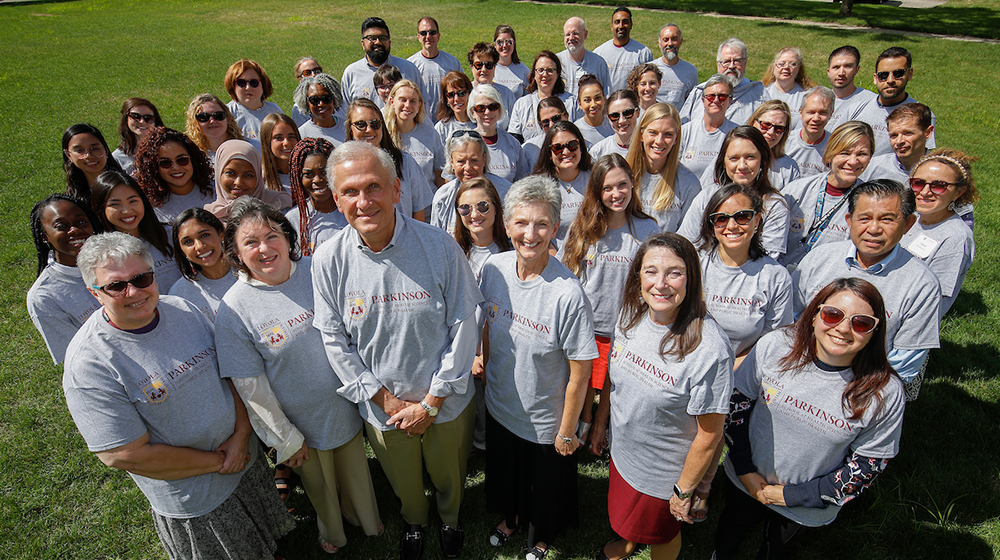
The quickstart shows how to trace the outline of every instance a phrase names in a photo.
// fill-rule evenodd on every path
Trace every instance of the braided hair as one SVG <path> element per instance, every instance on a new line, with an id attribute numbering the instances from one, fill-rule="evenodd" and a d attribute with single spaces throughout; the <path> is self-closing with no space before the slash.
<path id="1" fill-rule="evenodd" d="M 308 256 L 312 254 L 312 249 L 309 242 L 311 231 L 311 222 L 307 207 L 309 196 L 305 191 L 301 181 L 302 169 L 306 158 L 312 155 L 322 155 L 328 159 L 334 148 L 331 142 L 323 138 L 304 138 L 297 143 L 290 157 L 289 163 L 290 189 L 293 200 L 299 211 L 299 221 L 300 245 L 303 256 Z"/>
<path id="2" fill-rule="evenodd" d="M 42 218 L 44 209 L 60 201 L 71 202 L 81 209 L 87 217 L 95 234 L 105 232 L 104 227 L 97 217 L 86 203 L 68 194 L 62 193 L 55 193 L 36 203 L 31 211 L 29 220 L 31 232 L 37 254 L 38 263 L 36 277 L 47 267 L 52 249 L 42 225 Z"/>

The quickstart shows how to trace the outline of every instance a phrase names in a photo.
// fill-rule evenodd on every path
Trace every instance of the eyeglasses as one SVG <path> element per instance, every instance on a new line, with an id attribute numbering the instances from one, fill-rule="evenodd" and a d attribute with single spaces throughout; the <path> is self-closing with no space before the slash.
<path id="1" fill-rule="evenodd" d="M 734 220 L 739 226 L 748 225 L 756 214 L 755 210 L 747 209 L 730 214 L 719 212 L 709 214 L 708 218 L 715 228 L 721 229 L 728 225 L 730 220 Z"/>
<path id="2" fill-rule="evenodd" d="M 746 58 L 735 58 L 722 61 L 724 60 L 717 60 L 718 64 L 724 67 L 735 66 L 742 64 L 746 61 Z"/>
<path id="3" fill-rule="evenodd" d="M 80 147 L 76 147 L 68 151 L 73 155 L 81 160 L 89 156 L 100 157 L 105 154 L 105 150 L 103 146 L 97 145 L 88 149 Z"/>
<path id="4" fill-rule="evenodd" d="M 562 114 L 556 114 L 549 118 L 540 120 L 539 123 L 543 129 L 547 130 L 550 126 L 563 120 Z"/>
<path id="5" fill-rule="evenodd" d="M 921 178 L 911 177 L 909 181 L 910 186 L 914 193 L 919 193 L 923 191 L 925 187 L 929 187 L 932 193 L 936 195 L 940 195 L 944 194 L 948 191 L 949 187 L 957 185 L 957 183 L 952 183 L 939 180 L 931 181 L 929 182 Z"/>
<path id="6" fill-rule="evenodd" d="M 510 39 L 502 39 L 504 40 L 499 40 L 495 41 L 495 45 L 498 47 L 510 47 L 514 45 L 514 41 Z"/>
<path id="7" fill-rule="evenodd" d="M 779 62 L 774 64 L 775 68 L 783 69 L 784 68 L 789 68 L 793 69 L 798 67 L 799 63 L 794 61 L 788 62 L 790 61 Z"/>
<path id="8" fill-rule="evenodd" d="M 418 35 L 422 37 L 430 36 L 434 36 L 438 34 L 438 30 L 431 29 L 431 30 L 418 31 Z"/>
<path id="9" fill-rule="evenodd" d="M 718 99 L 718 102 L 724 102 L 733 97 L 729 94 L 706 94 L 702 97 L 709 103 L 715 103 Z"/>
<path id="10" fill-rule="evenodd" d="M 217 121 L 222 122 L 226 121 L 226 113 L 221 110 L 220 111 L 210 112 L 202 112 L 195 115 L 196 120 L 201 123 L 207 123 L 211 119 Z"/>
<path id="11" fill-rule="evenodd" d="M 351 123 L 354 128 L 359 131 L 364 131 L 369 128 L 375 131 L 379 130 L 382 126 L 382 121 L 377 119 L 373 119 L 369 121 L 361 120 L 355 121 Z"/>
<path id="12" fill-rule="evenodd" d="M 478 114 L 484 114 L 488 111 L 498 111 L 502 106 L 498 103 L 494 102 L 487 105 L 474 105 L 473 110 Z"/>
<path id="13" fill-rule="evenodd" d="M 391 82 L 391 83 L 379 85 L 376 86 L 376 89 L 378 92 L 388 94 L 396 84 L 398 82 Z"/>
<path id="14" fill-rule="evenodd" d="M 872 316 L 861 314 L 856 314 L 849 317 L 852 330 L 859 335 L 867 334 L 873 331 L 878 325 L 879 319 Z M 840 324 L 846 317 L 846 313 L 842 310 L 834 306 L 828 305 L 822 305 L 819 310 L 820 317 L 823 323 L 828 327 L 834 327 Z"/>
<path id="15" fill-rule="evenodd" d="M 763 121 L 758 119 L 756 122 L 762 132 L 767 132 L 773 128 L 775 133 L 780 135 L 784 133 L 788 128 L 784 125 L 777 125 L 771 122 Z"/>
<path id="16" fill-rule="evenodd" d="M 556 73 L 556 69 L 554 68 L 537 68 L 533 70 L 535 74 L 547 75 Z"/>
<path id="17" fill-rule="evenodd" d="M 479 139 L 483 137 L 475 130 L 460 129 L 452 133 L 451 138 L 460 138 L 466 136 Z"/>
<path id="18" fill-rule="evenodd" d="M 908 68 L 894 69 L 890 72 L 889 71 L 876 72 L 875 76 L 878 81 L 882 82 L 886 81 L 889 77 L 890 73 L 894 78 L 898 80 L 902 79 L 906 74 L 909 69 Z"/>
<path id="19" fill-rule="evenodd" d="M 316 67 L 311 69 L 304 69 L 300 72 L 302 76 L 309 77 L 317 75 L 323 72 L 323 69 L 320 67 Z"/>
<path id="20" fill-rule="evenodd" d="M 363 40 L 372 43 L 388 42 L 391 38 L 387 35 L 371 35 L 363 37 Z"/>
<path id="21" fill-rule="evenodd" d="M 115 298 L 119 297 L 125 293 L 129 284 L 134 286 L 139 289 L 143 289 L 148 287 L 154 282 L 154 271 L 150 271 L 139 274 L 128 280 L 120 280 L 109 283 L 103 286 L 92 285 L 92 288 L 103 292 L 109 296 Z"/>
<path id="22" fill-rule="evenodd" d="M 168 170 L 172 168 L 175 164 L 180 167 L 187 167 L 191 162 L 189 155 L 181 155 L 176 158 L 176 160 L 172 160 L 169 158 L 163 158 L 159 159 L 158 164 L 161 169 Z"/>
<path id="23" fill-rule="evenodd" d="M 318 105 L 322 103 L 324 104 L 328 104 L 332 103 L 333 98 L 333 94 L 327 93 L 327 94 L 311 96 L 307 97 L 308 102 L 313 105 Z"/>
<path id="24" fill-rule="evenodd" d="M 579 140 L 572 140 L 564 144 L 551 144 L 551 150 L 553 154 L 558 155 L 562 153 L 567 149 L 572 152 L 574 152 L 578 150 L 580 146 Z"/>
<path id="25" fill-rule="evenodd" d="M 241 88 L 256 88 L 260 86 L 260 80 L 256 79 L 245 80 L 245 79 L 240 78 L 236 80 L 236 85 Z"/>
<path id="26" fill-rule="evenodd" d="M 451 91 L 446 93 L 446 97 L 450 100 L 456 98 L 456 97 L 461 98 L 467 97 L 469 93 L 469 90 L 460 90 L 458 91 Z"/>
<path id="27" fill-rule="evenodd" d="M 491 61 L 489 62 L 477 61 L 472 63 L 472 67 L 477 70 L 481 70 L 485 66 L 487 70 L 492 70 L 495 66 L 497 64 Z"/>
<path id="28" fill-rule="evenodd" d="M 132 120 L 138 122 L 153 123 L 155 118 L 154 114 L 142 114 L 135 112 L 129 112 L 128 117 Z"/>
<path id="29" fill-rule="evenodd" d="M 457 211 L 462 216 L 469 216 L 474 207 L 479 214 L 485 214 L 489 212 L 491 208 L 489 201 L 480 201 L 474 205 L 466 204 L 457 205 Z"/>
<path id="30" fill-rule="evenodd" d="M 618 122 L 619 118 L 623 117 L 627 119 L 632 117 L 638 109 L 632 108 L 620 112 L 608 113 L 608 118 L 613 121 Z"/>

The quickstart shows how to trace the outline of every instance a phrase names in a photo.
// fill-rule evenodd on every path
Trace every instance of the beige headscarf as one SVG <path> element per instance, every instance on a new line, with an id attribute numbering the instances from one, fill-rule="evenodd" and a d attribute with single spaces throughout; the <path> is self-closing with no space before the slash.
<path id="1" fill-rule="evenodd" d="M 252 196 L 280 210 L 284 210 L 292 206 L 293 202 L 290 195 L 283 191 L 271 191 L 266 189 L 264 177 L 261 168 L 261 160 L 260 155 L 253 145 L 244 140 L 231 139 L 221 144 L 216 152 L 215 175 L 216 200 L 203 207 L 224 222 L 227 220 L 229 208 L 235 200 L 221 186 L 222 173 L 226 165 L 233 159 L 240 159 L 249 162 L 254 170 L 257 180 L 255 186 L 248 196 Z"/>

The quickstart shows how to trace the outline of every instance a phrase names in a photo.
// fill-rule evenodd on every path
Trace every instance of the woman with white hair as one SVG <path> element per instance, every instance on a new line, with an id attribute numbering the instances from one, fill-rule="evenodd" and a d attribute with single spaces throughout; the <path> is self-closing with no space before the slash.
<path id="1" fill-rule="evenodd" d="M 498 124 L 507 113 L 499 93 L 492 85 L 478 84 L 472 91 L 467 109 L 469 117 L 476 122 L 476 130 L 483 138 L 487 144 L 494 174 L 510 182 L 529 175 L 531 171 L 519 142 L 508 132 L 499 128 Z"/>
<path id="2" fill-rule="evenodd" d="M 302 77 L 293 94 L 294 105 L 301 113 L 310 117 L 308 121 L 299 126 L 299 133 L 302 138 L 323 138 L 331 142 L 335 147 L 346 141 L 346 135 L 344 123 L 346 119 L 343 110 L 343 99 L 342 92 L 339 82 L 325 72 Z"/>
<path id="3" fill-rule="evenodd" d="M 69 344 L 63 386 L 69 410 L 89 449 L 106 465 L 128 471 L 149 502 L 156 531 L 171 560 L 221 557 L 269 560 L 277 549 L 276 540 L 294 528 L 294 521 L 274 490 L 273 482 L 253 434 L 247 413 L 232 384 L 220 377 L 212 323 L 189 302 L 173 296 L 160 297 L 150 253 L 142 240 L 119 231 L 90 237 L 76 259 L 84 281 L 101 304 Z"/>
<path id="4" fill-rule="evenodd" d="M 549 177 L 531 176 L 514 183 L 505 198 L 503 214 L 514 251 L 492 255 L 481 271 L 480 288 L 486 301 L 487 318 L 483 336 L 487 417 L 486 509 L 504 515 L 489 537 L 490 545 L 501 547 L 518 528 L 527 530 L 527 560 L 544 559 L 556 537 L 578 521 L 576 463 L 572 455 L 581 443 L 575 434 L 591 371 L 591 361 L 598 356 L 591 309 L 578 279 L 558 260 L 549 256 L 548 247 L 559 226 L 561 195 L 559 187 Z"/>
<path id="5" fill-rule="evenodd" d="M 509 181 L 487 172 L 490 164 L 490 154 L 486 143 L 478 132 L 471 130 L 456 130 L 447 141 L 446 148 L 448 162 L 445 172 L 456 177 L 437 190 L 431 208 L 431 224 L 453 234 L 456 225 L 455 202 L 458 190 L 465 183 L 473 179 L 484 177 L 490 181 L 502 199 L 511 185 Z"/>

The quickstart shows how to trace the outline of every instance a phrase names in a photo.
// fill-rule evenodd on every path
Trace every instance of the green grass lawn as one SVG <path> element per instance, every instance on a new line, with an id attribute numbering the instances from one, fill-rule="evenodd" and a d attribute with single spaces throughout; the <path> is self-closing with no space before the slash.
<path id="1" fill-rule="evenodd" d="M 510 23 L 518 31 L 519 50 L 526 59 L 542 48 L 561 50 L 561 25 L 569 15 L 580 15 L 591 23 L 590 49 L 610 38 L 608 8 L 483 1 L 355 3 L 342 0 L 286 2 L 92 1 L 0 5 L 0 303 L 0 333 L 11 342 L 0 348 L 0 443 L 3 447 L 0 522 L 4 558 L 165 558 L 150 521 L 147 502 L 125 473 L 106 468 L 86 449 L 67 412 L 61 390 L 62 368 L 53 365 L 25 310 L 24 295 L 34 279 L 35 257 L 27 222 L 32 203 L 65 187 L 59 151 L 62 130 L 76 122 L 92 122 L 114 144 L 122 99 L 136 95 L 154 100 L 168 126 L 181 128 L 188 99 L 206 90 L 226 98 L 221 79 L 230 64 L 243 56 L 258 60 L 276 83 L 273 100 L 290 112 L 294 80 L 290 67 L 300 55 L 313 55 L 338 78 L 344 67 L 360 57 L 359 28 L 363 17 L 379 14 L 393 30 L 393 53 L 405 57 L 417 51 L 416 20 L 433 14 L 442 24 L 442 48 L 462 58 L 474 41 L 490 40 L 496 23 Z M 802 549 L 801 558 L 1000 558 L 1000 368 L 1000 292 L 1000 197 L 1000 121 L 993 105 L 1000 96 L 1000 82 L 994 76 L 1000 45 L 962 42 L 700 16 L 692 13 L 668 14 L 636 11 L 634 37 L 653 46 L 658 28 L 669 20 L 680 24 L 684 32 L 683 57 L 700 67 L 702 80 L 712 74 L 716 45 L 728 36 L 740 36 L 750 47 L 749 76 L 758 78 L 775 52 L 787 45 L 801 46 L 810 75 L 823 79 L 828 52 L 848 42 L 863 52 L 863 86 L 870 88 L 874 57 L 893 43 L 913 51 L 915 74 L 909 91 L 934 109 L 938 119 L 937 144 L 961 149 L 981 158 L 973 170 L 984 198 L 976 209 L 977 258 L 962 293 L 943 325 L 942 349 L 933 352 L 921 399 L 907 410 L 901 453 L 869 493 L 845 508 L 835 525 L 818 531 Z M 556 542 L 557 558 L 587 558 L 611 536 L 606 513 L 606 465 L 587 458 L 581 462 L 581 527 Z M 497 552 L 484 543 L 495 516 L 484 512 L 482 458 L 472 459 L 465 509 L 467 548 L 463 558 L 518 558 L 515 539 Z M 400 519 L 397 504 L 376 461 L 370 462 L 388 535 L 367 539 L 354 530 L 340 558 L 396 558 Z M 320 558 L 312 509 L 301 492 L 292 498 L 301 520 L 285 554 L 289 559 Z M 710 522 L 684 529 L 683 558 L 707 559 L 721 504 L 721 484 L 715 485 Z M 953 7 L 954 30 L 997 29 L 995 11 L 978 2 Z M 832 4 L 780 0 L 751 6 L 770 15 L 824 18 L 814 13 L 836 11 Z M 940 31 L 941 21 L 927 11 L 898 12 L 900 18 L 927 31 Z M 858 5 L 855 14 L 883 27 L 890 16 L 878 6 Z M 677 1 L 669 7 L 714 9 L 715 2 Z M 436 524 L 432 527 L 427 558 L 437 558 Z M 817 6 L 813 12 L 796 11 L 799 5 Z"/>

